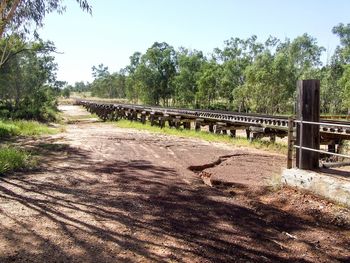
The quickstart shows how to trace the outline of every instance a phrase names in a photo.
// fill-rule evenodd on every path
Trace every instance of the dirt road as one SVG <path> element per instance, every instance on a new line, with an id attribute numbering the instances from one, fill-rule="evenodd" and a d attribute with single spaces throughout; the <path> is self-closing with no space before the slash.
<path id="1" fill-rule="evenodd" d="M 270 189 L 281 169 L 285 164 L 284 156 L 258 151 L 195 140 L 118 128 L 111 124 L 95 122 L 91 119 L 77 120 L 87 113 L 75 106 L 63 106 L 62 111 L 72 120 L 65 133 L 41 139 L 22 142 L 23 146 L 39 152 L 44 156 L 38 170 L 0 177 L 0 262 L 350 262 L 350 233 L 349 210 L 309 195 L 286 188 L 274 190 Z"/>

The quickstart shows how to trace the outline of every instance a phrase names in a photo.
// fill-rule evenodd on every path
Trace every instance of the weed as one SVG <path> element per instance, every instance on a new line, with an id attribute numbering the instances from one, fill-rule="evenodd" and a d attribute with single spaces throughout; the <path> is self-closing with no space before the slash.
<path id="1" fill-rule="evenodd" d="M 32 136 L 46 134 L 54 134 L 60 131 L 57 130 L 59 129 L 47 127 L 49 126 L 48 125 L 39 123 L 40 122 L 35 121 L 15 120 L 16 121 L 8 120 L 0 120 L 0 138 L 4 138 L 6 137 L 22 135 L 25 136 Z"/>
<path id="2" fill-rule="evenodd" d="M 36 166 L 35 162 L 31 157 L 29 153 L 23 150 L 21 150 L 17 149 L 17 148 L 4 146 L 0 148 L 0 174 L 3 174 L 7 172 L 19 169 L 26 168 L 30 168 Z"/>

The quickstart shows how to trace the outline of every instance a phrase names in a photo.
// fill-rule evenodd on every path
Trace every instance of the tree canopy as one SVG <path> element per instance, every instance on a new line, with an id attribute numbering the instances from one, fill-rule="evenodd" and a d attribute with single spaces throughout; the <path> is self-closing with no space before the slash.
<path id="1" fill-rule="evenodd" d="M 346 113 L 350 107 L 350 31 L 350 25 L 339 24 L 331 31 L 339 37 L 340 43 L 328 63 L 322 64 L 321 57 L 325 51 L 325 47 L 319 46 L 315 38 L 306 33 L 293 39 L 280 40 L 272 36 L 262 42 L 254 35 L 246 39 L 237 38 L 230 38 L 224 42 L 223 48 L 215 48 L 212 53 L 206 56 L 201 51 L 188 49 L 181 47 L 177 50 L 167 43 L 155 42 L 144 54 L 136 51 L 130 58 L 130 64 L 123 69 L 116 73 L 110 73 L 99 66 L 94 68 L 93 75 L 95 79 L 90 87 L 94 93 L 104 97 L 113 97 L 125 95 L 129 100 L 135 103 L 143 103 L 156 105 L 229 109 L 236 111 L 276 114 L 293 112 L 294 103 L 296 95 L 296 80 L 316 78 L 321 80 L 321 99 L 322 111 L 326 113 Z M 96 72 L 105 72 L 100 74 Z"/>

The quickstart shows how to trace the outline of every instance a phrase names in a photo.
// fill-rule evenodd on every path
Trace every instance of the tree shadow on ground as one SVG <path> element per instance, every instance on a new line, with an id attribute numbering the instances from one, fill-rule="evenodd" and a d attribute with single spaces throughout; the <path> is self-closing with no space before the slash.
<path id="1" fill-rule="evenodd" d="M 0 207 L 1 211 L 0 224 L 0 241 L 8 248 L 15 248 L 13 253 L 0 253 L 0 262 L 129 262 L 140 261 L 163 262 L 167 261 L 190 262 L 310 262 L 315 260 L 306 257 L 283 245 L 288 238 L 283 232 L 301 231 L 314 227 L 332 229 L 327 225 L 317 226 L 306 220 L 280 210 L 257 203 L 251 209 L 235 203 L 233 198 L 228 198 L 220 190 L 202 185 L 190 183 L 174 169 L 168 167 L 156 165 L 146 160 L 99 162 L 92 160 L 87 152 L 65 146 L 43 146 L 44 150 L 48 150 L 47 160 L 53 165 L 58 161 L 65 160 L 65 167 L 47 165 L 43 170 L 39 170 L 29 176 L 19 175 L 0 178 Z M 315 250 L 314 244 L 299 239 L 302 244 L 323 259 L 334 259 L 334 255 L 327 250 Z M 349 243 L 344 242 L 344 248 L 348 247 Z M 347 259 L 339 257 L 339 262 Z"/>

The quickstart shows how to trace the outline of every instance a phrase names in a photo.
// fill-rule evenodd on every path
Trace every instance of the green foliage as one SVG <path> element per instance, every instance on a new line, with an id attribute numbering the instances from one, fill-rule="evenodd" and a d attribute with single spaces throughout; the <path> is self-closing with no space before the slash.
<path id="1" fill-rule="evenodd" d="M 20 150 L 12 147 L 8 147 L 4 146 L 6 147 L 0 147 L 0 175 L 1 175 L 7 172 L 23 168 L 28 168 L 34 165 L 33 160 L 31 160 L 30 156 L 26 151 Z"/>
<path id="2" fill-rule="evenodd" d="M 92 96 L 95 96 L 103 98 L 125 98 L 125 85 L 126 87 L 125 78 L 123 71 L 116 73 L 110 74 L 107 67 L 101 64 L 97 67 L 93 66 L 92 69 L 92 74 L 95 79 L 94 80 L 90 87 L 91 92 Z"/>
<path id="3" fill-rule="evenodd" d="M 198 91 L 196 95 L 196 97 L 199 102 L 203 107 L 208 108 L 212 103 L 218 96 L 218 92 L 220 89 L 220 80 L 221 78 L 220 73 L 221 73 L 220 66 L 213 61 L 210 61 L 210 62 L 203 63 L 205 64 L 201 67 L 201 69 L 197 83 L 198 83 Z"/>
<path id="4" fill-rule="evenodd" d="M 27 43 L 19 37 L 17 37 L 19 51 L 17 48 L 11 51 L 12 56 L 0 69 L 0 118 L 15 118 L 34 119 L 42 121 L 50 121 L 55 119 L 56 101 L 56 97 L 59 93 L 55 87 L 56 81 L 56 74 L 57 66 L 54 62 L 54 58 L 48 54 L 55 48 L 51 42 L 40 42 Z M 1 40 L 0 45 L 6 45 L 5 40 Z"/>
<path id="5" fill-rule="evenodd" d="M 65 98 L 69 98 L 70 96 L 70 92 L 71 92 L 69 88 L 67 88 L 67 87 L 63 89 L 62 92 L 62 96 Z"/>
<path id="6" fill-rule="evenodd" d="M 341 94 L 343 99 L 343 107 L 347 108 L 345 109 L 350 109 L 350 65 L 346 65 L 345 67 L 344 65 L 344 72 L 339 80 L 339 84 L 342 88 Z"/>
<path id="7" fill-rule="evenodd" d="M 62 0 L 28 0 L 24 1 L 16 0 L 2 0 L 1 3 L 0 26 L 0 39 L 6 34 L 11 34 L 14 32 L 29 33 L 33 27 L 35 28 L 42 27 L 45 16 L 49 13 L 56 11 L 59 13 L 65 12 L 65 7 L 62 3 Z M 91 7 L 87 0 L 75 0 L 80 6 L 83 10 L 91 13 Z"/>
<path id="8" fill-rule="evenodd" d="M 293 39 L 280 40 L 271 36 L 264 42 L 260 42 L 254 35 L 246 39 L 234 38 L 225 41 L 223 48 L 215 48 L 208 58 L 200 51 L 181 48 L 176 52 L 170 44 L 156 42 L 143 54 L 136 52 L 130 57 L 130 64 L 118 73 L 111 74 L 102 64 L 93 68 L 94 81 L 91 86 L 94 95 L 109 98 L 116 97 L 127 98 L 134 103 L 181 107 L 224 109 L 242 112 L 250 112 L 274 114 L 293 113 L 296 96 L 296 80 L 301 79 L 321 79 L 321 112 L 334 114 L 347 112 L 350 107 L 350 75 L 348 66 L 350 62 L 350 24 L 340 24 L 333 28 L 333 33 L 339 36 L 340 44 L 326 65 L 322 65 L 321 57 L 325 49 L 317 44 L 317 40 L 306 33 Z"/>
<path id="9" fill-rule="evenodd" d="M 4 138 L 12 136 L 16 136 L 20 135 L 25 136 L 32 136 L 46 134 L 52 134 L 57 133 L 57 130 L 53 128 L 49 128 L 47 125 L 39 123 L 35 121 L 15 120 L 17 121 L 4 120 L 0 120 L 0 138 Z"/>
<path id="10" fill-rule="evenodd" d="M 175 90 L 175 94 L 174 99 L 177 105 L 182 106 L 192 106 L 199 107 L 199 104 L 196 100 L 196 94 L 198 91 L 198 81 L 200 73 L 202 67 L 205 62 L 205 57 L 201 51 L 190 51 L 186 49 L 182 49 L 177 53 L 178 63 L 178 74 L 174 77 L 173 82 Z"/>

